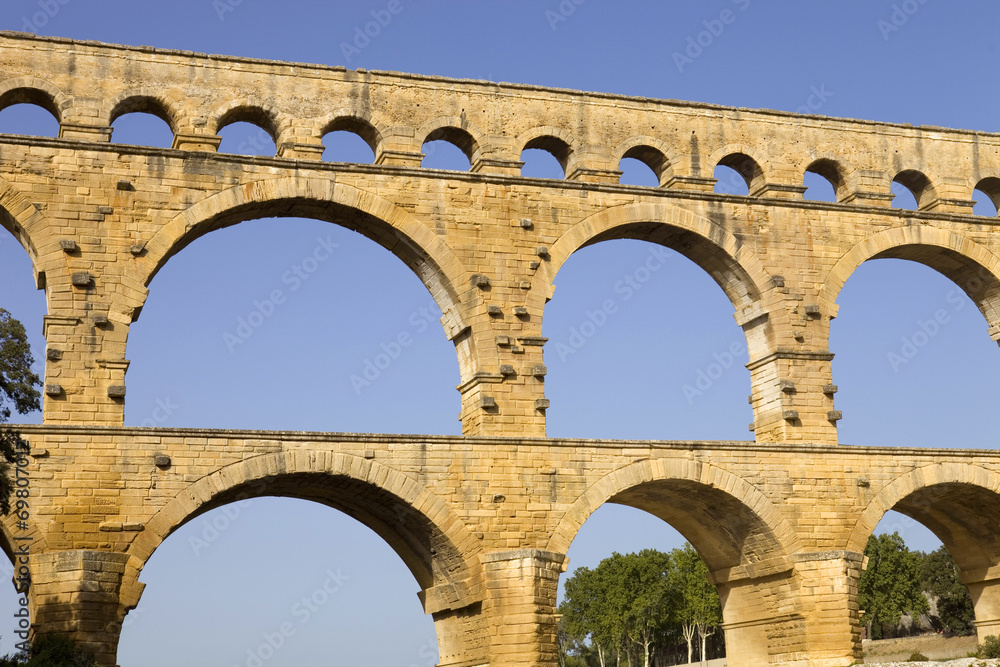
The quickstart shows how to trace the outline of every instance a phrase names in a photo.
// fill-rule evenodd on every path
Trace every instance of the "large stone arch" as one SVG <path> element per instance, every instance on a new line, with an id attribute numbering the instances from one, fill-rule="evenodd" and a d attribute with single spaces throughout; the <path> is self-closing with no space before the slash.
<path id="1" fill-rule="evenodd" d="M 909 225 L 874 233 L 858 243 L 840 258 L 828 274 L 820 290 L 820 300 L 829 312 L 837 313 L 836 301 L 845 282 L 863 262 L 872 259 L 887 258 L 906 259 L 926 265 L 950 279 L 976 303 L 986 319 L 992 339 L 1000 341 L 1000 257 L 974 241 L 958 233 L 924 225 Z"/>
<path id="2" fill-rule="evenodd" d="M 592 484 L 563 514 L 549 542 L 549 551 L 564 553 L 586 519 L 604 503 L 625 504 L 648 512 L 674 526 L 694 547 L 708 566 L 712 583 L 718 588 L 722 602 L 727 651 L 731 665 L 756 665 L 772 661 L 783 662 L 788 656 L 805 650 L 810 639 L 804 620 L 809 612 L 798 592 L 800 586 L 794 555 L 801 550 L 798 537 L 779 509 L 748 481 L 710 463 L 689 459 L 646 459 L 619 468 Z"/>
<path id="3" fill-rule="evenodd" d="M 665 459 L 648 459 L 627 465 L 606 475 L 589 487 L 562 516 L 548 543 L 548 551 L 565 553 L 581 527 L 594 511 L 608 502 L 630 505 L 649 512 L 669 522 L 697 547 L 712 571 L 754 566 L 774 557 L 786 557 L 799 550 L 798 537 L 785 517 L 758 489 L 742 478 L 709 463 L 693 460 Z M 683 506 L 699 496 L 718 504 L 713 509 Z M 669 497 L 677 501 L 664 503 L 658 510 L 655 506 Z M 718 549 L 704 548 L 716 543 Z"/>
<path id="4" fill-rule="evenodd" d="M 432 615 L 437 628 L 442 664 L 480 657 L 487 647 L 486 626 L 480 612 L 485 590 L 479 557 L 480 541 L 443 500 L 408 475 L 368 459 L 335 451 L 298 449 L 254 456 L 223 467 L 180 490 L 154 514 L 126 551 L 127 561 L 121 592 L 120 621 L 139 601 L 144 585 L 137 580 L 142 569 L 156 548 L 182 525 L 206 512 L 243 499 L 271 496 L 293 497 L 317 502 L 342 511 L 361 522 L 383 538 L 405 563 L 421 588 L 420 598 L 426 613 Z"/>
<path id="5" fill-rule="evenodd" d="M 643 203 L 624 205 L 604 210 L 581 221 L 565 232 L 549 249 L 550 260 L 543 265 L 547 270 L 536 273 L 532 297 L 543 296 L 547 301 L 555 291 L 554 279 L 571 254 L 584 247 L 604 241 L 618 239 L 637 239 L 659 244 L 677 251 L 705 270 L 723 290 L 734 307 L 736 320 L 746 330 L 751 360 L 765 353 L 766 340 L 764 336 L 751 335 L 749 323 L 760 323 L 768 312 L 764 302 L 771 287 L 769 273 L 759 259 L 730 232 L 708 219 L 669 203 Z"/>
<path id="6" fill-rule="evenodd" d="M 112 298 L 111 309 L 127 321 L 136 319 L 148 292 L 147 286 L 166 261 L 203 234 L 248 220 L 269 217 L 304 217 L 328 221 L 358 232 L 386 248 L 402 260 L 423 282 L 441 309 L 445 334 L 457 345 L 472 346 L 471 336 L 458 336 L 467 329 L 458 285 L 467 284 L 465 267 L 449 247 L 430 229 L 411 214 L 379 196 L 332 180 L 292 176 L 248 183 L 230 188 L 198 202 L 163 225 L 146 244 L 143 252 L 126 271 L 121 280 L 128 289 Z M 471 362 L 476 356 L 471 347 L 459 350 L 460 368 L 464 379 L 474 372 Z"/>
<path id="7" fill-rule="evenodd" d="M 962 581 L 968 586 L 975 606 L 976 624 L 980 641 L 991 635 L 1000 635 L 1000 527 L 995 519 L 1000 513 L 1000 475 L 974 464 L 954 461 L 945 461 L 919 467 L 900 475 L 883 486 L 868 503 L 852 530 L 847 549 L 862 552 L 868 539 L 886 512 L 893 509 L 923 524 L 939 538 L 958 564 Z"/>
<path id="8" fill-rule="evenodd" d="M 895 510 L 922 523 L 934 532 L 949 548 L 962 546 L 964 538 L 956 531 L 960 530 L 981 540 L 975 551 L 951 552 L 964 568 L 977 569 L 983 567 L 983 558 L 994 557 L 1000 559 L 1000 529 L 995 520 L 1000 514 L 1000 474 L 969 463 L 946 461 L 916 468 L 893 479 L 880 489 L 868 503 L 852 529 L 847 548 L 859 552 L 863 551 L 868 539 L 886 512 Z M 991 554 L 981 550 L 991 545 L 996 550 Z"/>
<path id="9" fill-rule="evenodd" d="M 0 226 L 7 230 L 17 240 L 27 253 L 32 263 L 36 276 L 36 283 L 42 283 L 38 273 L 43 272 L 41 259 L 38 247 L 32 236 L 32 230 L 44 230 L 46 226 L 43 215 L 29 199 L 21 191 L 6 180 L 0 177 Z"/>

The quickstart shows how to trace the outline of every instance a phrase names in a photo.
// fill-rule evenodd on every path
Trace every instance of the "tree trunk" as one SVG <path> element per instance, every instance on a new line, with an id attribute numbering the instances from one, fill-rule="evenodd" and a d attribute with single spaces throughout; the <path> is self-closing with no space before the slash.
<path id="1" fill-rule="evenodd" d="M 685 622 L 682 626 L 683 634 L 687 643 L 687 661 L 689 665 L 692 662 L 693 652 L 693 640 L 695 632 L 694 626 Z"/>
<path id="2" fill-rule="evenodd" d="M 703 624 L 698 624 L 697 629 L 700 639 L 701 661 L 704 665 L 706 661 L 706 641 L 708 637 L 713 635 L 715 631 L 713 630 L 709 632 L 707 626 Z"/>
<path id="3" fill-rule="evenodd" d="M 599 643 L 595 642 L 598 652 L 599 661 L 601 667 L 606 667 L 605 660 L 604 652 L 603 648 Z"/>

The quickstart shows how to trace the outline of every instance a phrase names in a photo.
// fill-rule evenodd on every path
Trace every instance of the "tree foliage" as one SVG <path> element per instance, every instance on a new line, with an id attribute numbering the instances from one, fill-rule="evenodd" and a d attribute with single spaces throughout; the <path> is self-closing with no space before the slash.
<path id="1" fill-rule="evenodd" d="M 868 560 L 867 569 L 862 573 L 859 584 L 859 604 L 865 615 L 861 618 L 868 626 L 870 639 L 882 639 L 891 628 L 897 627 L 903 614 L 911 613 L 916 615 L 927 611 L 929 607 L 927 599 L 922 593 L 921 578 L 922 554 L 908 549 L 897 532 L 870 537 L 864 553 Z"/>
<path id="2" fill-rule="evenodd" d="M 578 568 L 565 583 L 565 598 L 559 609 L 562 616 L 559 637 L 561 651 L 560 664 L 564 667 L 605 667 L 622 664 L 648 667 L 658 658 L 684 645 L 682 627 L 685 623 L 702 630 L 701 655 L 706 653 L 706 639 L 714 634 L 721 623 L 721 608 L 718 594 L 707 578 L 707 569 L 690 544 L 669 553 L 649 550 L 624 555 L 617 553 L 602 561 L 597 568 Z M 672 664 L 658 659 L 655 664 Z"/>
<path id="3" fill-rule="evenodd" d="M 678 587 L 681 592 L 680 605 L 676 613 L 677 620 L 680 622 L 687 646 L 689 663 L 692 656 L 692 643 L 695 631 L 699 635 L 702 655 L 704 655 L 706 640 L 722 622 L 721 602 L 717 590 L 708 580 L 708 569 L 704 562 L 688 542 L 683 547 L 672 552 L 676 566 L 676 573 L 680 580 Z"/>
<path id="4" fill-rule="evenodd" d="M 93 655 L 77 647 L 73 641 L 64 635 L 54 634 L 36 638 L 28 654 L 21 653 L 0 657 L 0 667 L 96 667 L 97 663 Z"/>
<path id="5" fill-rule="evenodd" d="M 0 422 L 9 421 L 11 414 L 11 404 L 20 415 L 40 409 L 40 394 L 37 388 L 42 384 L 38 376 L 32 371 L 31 366 L 34 362 L 23 325 L 11 316 L 9 312 L 0 307 Z"/>
<path id="6" fill-rule="evenodd" d="M 945 547 L 941 545 L 939 549 L 926 555 L 923 560 L 920 573 L 922 591 L 936 601 L 937 615 L 945 630 L 951 634 L 962 635 L 973 634 L 975 627 L 973 623 L 975 616 L 973 602 L 967 586 L 962 583 L 959 577 L 959 569 L 954 559 Z"/>
<path id="7" fill-rule="evenodd" d="M 11 407 L 21 415 L 40 409 L 40 393 L 37 388 L 41 386 L 40 378 L 30 369 L 34 362 L 23 325 L 15 319 L 5 309 L 0 309 L 0 424 L 7 422 L 11 416 Z M 7 515 L 10 510 L 10 498 L 13 488 L 10 476 L 10 467 L 16 461 L 18 451 L 26 451 L 27 447 L 17 431 L 9 428 L 0 428 L 0 513 Z"/>

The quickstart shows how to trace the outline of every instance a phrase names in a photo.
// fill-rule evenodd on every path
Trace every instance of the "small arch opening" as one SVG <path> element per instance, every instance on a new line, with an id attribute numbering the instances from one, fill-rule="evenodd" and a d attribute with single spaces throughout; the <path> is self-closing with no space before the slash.
<path id="1" fill-rule="evenodd" d="M 891 207 L 907 210 L 917 210 L 923 205 L 925 197 L 931 190 L 930 180 L 922 173 L 915 170 L 903 170 L 892 181 L 891 191 L 895 196 Z"/>
<path id="2" fill-rule="evenodd" d="M 976 186 L 973 197 L 976 202 L 974 209 L 974 214 L 979 216 L 990 217 L 996 217 L 1000 208 L 1000 178 L 988 177 L 980 181 Z"/>
<path id="3" fill-rule="evenodd" d="M 0 132 L 33 136 L 58 136 L 61 113 L 50 94 L 36 88 L 21 88 L 8 91 L 0 96 Z"/>
<path id="4" fill-rule="evenodd" d="M 170 148 L 173 143 L 173 133 L 164 121 L 148 113 L 137 112 L 123 115 L 112 124 L 112 139 L 113 143 L 166 148 Z"/>
<path id="5" fill-rule="evenodd" d="M 274 139 L 269 131 L 258 124 L 246 121 L 236 121 L 228 124 L 217 132 L 221 139 L 218 151 L 220 153 L 260 156 L 276 156 L 277 149 Z"/>
<path id="6" fill-rule="evenodd" d="M 572 152 L 570 146 L 563 140 L 553 136 L 545 135 L 531 140 L 526 143 L 521 153 L 520 160 L 525 163 L 521 170 L 521 176 L 535 178 L 564 179 L 567 175 L 566 170 Z"/>
<path id="7" fill-rule="evenodd" d="M 42 90 L 35 88 L 18 88 L 8 91 L 0 95 L 0 109 L 4 109 L 11 106 L 21 104 L 31 104 L 41 107 L 50 113 L 57 121 L 61 121 L 61 113 L 52 96 L 48 93 Z"/>
<path id="8" fill-rule="evenodd" d="M 248 155 L 276 155 L 277 130 L 275 122 L 271 115 L 259 107 L 249 106 L 241 106 L 228 111 L 219 118 L 215 132 L 223 138 L 218 152 Z"/>
<path id="9" fill-rule="evenodd" d="M 112 139 L 114 143 L 170 148 L 173 144 L 174 132 L 174 123 L 166 106 L 158 99 L 148 96 L 134 96 L 119 102 L 111 114 Z"/>
<path id="10" fill-rule="evenodd" d="M 713 176 L 716 180 L 714 188 L 714 192 L 719 194 L 745 196 L 749 196 L 749 187 L 745 179 L 734 168 L 720 164 L 714 169 Z"/>
<path id="11" fill-rule="evenodd" d="M 715 188 L 715 193 L 748 196 L 752 187 L 763 179 L 763 171 L 754 159 L 743 153 L 735 153 L 726 156 L 720 160 L 714 172 L 713 176 L 718 179 Z"/>
<path id="12" fill-rule="evenodd" d="M 659 186 L 659 179 L 655 173 L 646 165 L 641 161 L 631 158 L 623 158 L 618 166 L 621 173 L 619 180 L 619 184 L 653 187 Z"/>
<path id="13" fill-rule="evenodd" d="M 807 189 L 803 196 L 804 200 L 834 202 L 839 200 L 839 194 L 843 187 L 842 171 L 837 163 L 828 159 L 822 159 L 814 162 L 805 170 L 803 184 Z"/>
<path id="14" fill-rule="evenodd" d="M 469 171 L 478 151 L 478 147 L 472 135 L 466 131 L 455 127 L 441 127 L 429 133 L 425 139 L 421 149 L 424 155 L 421 166 L 426 168 L 459 171 Z"/>
<path id="15" fill-rule="evenodd" d="M 663 182 L 665 173 L 668 168 L 668 162 L 666 157 L 660 150 L 644 145 L 633 147 L 626 151 L 620 162 L 619 168 L 622 172 L 619 182 L 623 184 L 657 187 Z"/>
<path id="16" fill-rule="evenodd" d="M 351 117 L 341 117 L 330 123 L 324 130 L 322 134 L 322 141 L 325 147 L 322 159 L 328 161 L 369 164 L 374 163 L 380 139 L 377 130 L 371 125 L 362 119 Z"/>

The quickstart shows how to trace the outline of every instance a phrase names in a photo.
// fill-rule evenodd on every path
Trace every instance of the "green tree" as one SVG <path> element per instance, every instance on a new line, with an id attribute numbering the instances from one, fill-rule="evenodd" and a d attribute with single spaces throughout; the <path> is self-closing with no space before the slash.
<path id="1" fill-rule="evenodd" d="M 97 663 L 92 654 L 77 648 L 74 642 L 64 635 L 55 634 L 37 637 L 31 646 L 29 655 L 22 652 L 0 657 L 0 667 L 96 667 Z"/>
<path id="2" fill-rule="evenodd" d="M 715 633 L 722 623 L 722 615 L 721 602 L 716 588 L 709 582 L 707 566 L 691 545 L 686 542 L 683 547 L 670 552 L 674 562 L 677 579 L 676 586 L 680 592 L 680 603 L 676 609 L 675 615 L 682 628 L 683 635 L 687 643 L 688 655 L 688 663 L 692 661 L 694 635 L 697 631 L 700 642 L 701 660 L 705 659 L 707 638 Z"/>
<path id="3" fill-rule="evenodd" d="M 40 394 L 37 388 L 41 386 L 40 378 L 31 369 L 33 361 L 24 327 L 5 310 L 0 309 L 0 424 L 7 422 L 11 415 L 11 406 L 21 415 L 40 409 Z M 7 515 L 10 511 L 10 497 L 14 486 L 10 477 L 10 467 L 16 461 L 18 450 L 26 451 L 27 445 L 16 430 L 8 428 L 0 428 L 0 513 Z"/>
<path id="4" fill-rule="evenodd" d="M 575 570 L 573 574 L 565 583 L 564 589 L 565 597 L 558 610 L 563 615 L 563 625 L 567 636 L 565 640 L 567 649 L 576 642 L 576 656 L 580 655 L 580 646 L 589 641 L 596 651 L 601 667 L 605 667 L 611 649 L 617 645 L 620 622 L 609 611 L 605 602 L 608 597 L 608 582 L 597 569 L 583 567 Z"/>
<path id="5" fill-rule="evenodd" d="M 903 613 L 919 614 L 928 611 L 929 605 L 922 592 L 920 572 L 923 558 L 920 552 L 910 551 L 898 533 L 870 536 L 864 553 L 868 560 L 867 567 L 861 575 L 859 585 L 859 603 L 864 612 L 863 618 L 867 625 L 869 639 L 882 639 L 889 629 L 897 626 Z"/>
<path id="6" fill-rule="evenodd" d="M 674 567 L 670 555 L 650 548 L 637 553 L 622 555 L 616 553 L 601 563 L 598 569 L 605 568 L 608 580 L 612 582 L 612 590 L 617 597 L 615 605 L 617 612 L 622 615 L 624 637 L 628 649 L 641 647 L 643 667 L 649 667 L 651 652 L 658 638 L 666 632 L 671 619 L 671 613 L 679 598 L 678 591 L 672 587 L 671 574 Z"/>
<path id="7" fill-rule="evenodd" d="M 948 550 L 943 545 L 939 549 L 926 555 L 921 565 L 920 576 L 922 590 L 936 600 L 937 615 L 947 632 L 958 635 L 969 635 L 974 633 L 974 623 L 975 613 L 972 599 L 968 589 L 960 580 L 958 566 Z"/>
<path id="8" fill-rule="evenodd" d="M 689 657 L 695 631 L 700 635 L 703 658 L 707 639 L 721 623 L 721 609 L 718 594 L 707 578 L 707 568 L 690 545 L 667 554 L 652 549 L 624 555 L 615 553 L 593 569 L 579 567 L 565 583 L 565 597 L 558 610 L 562 616 L 558 633 L 561 667 L 582 666 L 607 667 L 611 664 L 650 667 L 654 657 L 663 655 L 678 643 L 683 622 L 689 629 Z"/>

